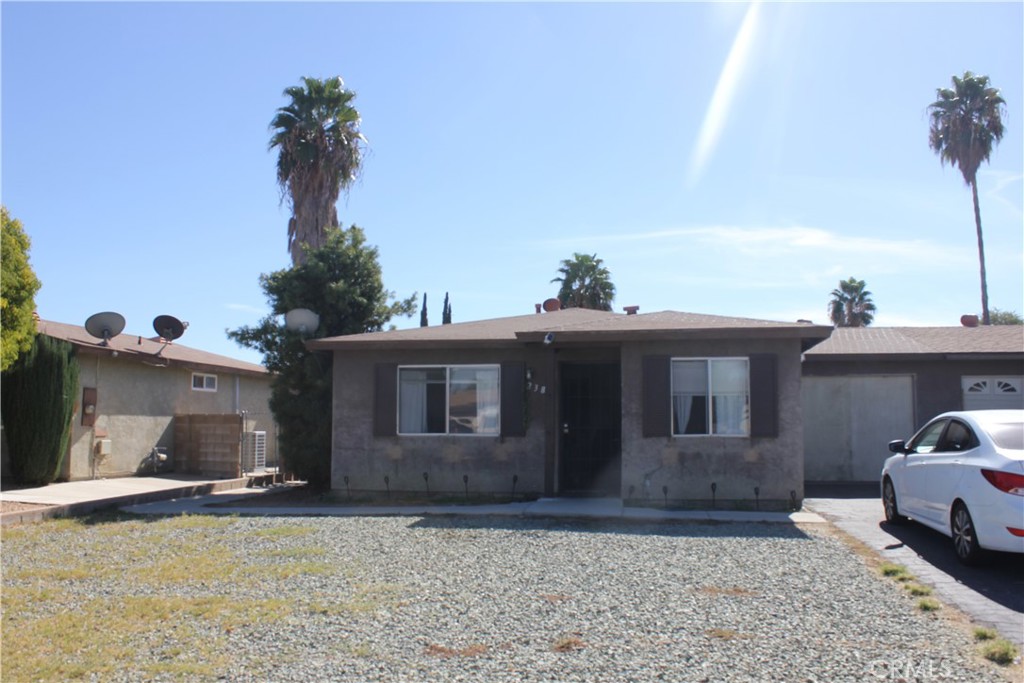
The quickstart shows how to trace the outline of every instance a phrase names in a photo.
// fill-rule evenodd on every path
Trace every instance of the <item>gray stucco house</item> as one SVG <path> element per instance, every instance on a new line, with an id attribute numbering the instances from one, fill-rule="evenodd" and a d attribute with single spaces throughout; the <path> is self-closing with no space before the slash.
<path id="1" fill-rule="evenodd" d="M 332 488 L 356 491 L 441 491 L 491 494 L 598 495 L 681 504 L 717 503 L 782 508 L 803 500 L 804 470 L 801 407 L 801 352 L 830 335 L 831 327 L 670 312 L 621 314 L 582 309 L 539 312 L 534 315 L 328 338 L 307 342 L 309 349 L 333 351 L 333 415 Z"/>
<path id="2" fill-rule="evenodd" d="M 1024 327 L 1018 326 L 837 328 L 829 338 L 804 353 L 803 408 L 805 427 L 806 479 L 811 482 L 877 481 L 891 440 L 907 438 L 928 419 L 945 411 L 999 408 L 1024 408 Z"/>
<path id="3" fill-rule="evenodd" d="M 79 392 L 76 398 L 70 441 L 60 478 L 66 480 L 118 477 L 146 473 L 149 457 L 155 447 L 168 459 L 159 467 L 163 471 L 187 472 L 212 476 L 239 476 L 241 454 L 259 447 L 257 439 L 261 433 L 263 462 L 276 463 L 276 428 L 268 407 L 272 375 L 262 366 L 154 338 L 125 333 L 104 342 L 89 334 L 82 326 L 42 320 L 37 323 L 37 332 L 72 343 L 79 366 Z"/>

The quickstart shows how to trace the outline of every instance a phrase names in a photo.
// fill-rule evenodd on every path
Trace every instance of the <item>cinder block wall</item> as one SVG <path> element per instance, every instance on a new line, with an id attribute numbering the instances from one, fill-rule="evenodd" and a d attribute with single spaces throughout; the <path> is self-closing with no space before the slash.
<path id="1" fill-rule="evenodd" d="M 241 476 L 240 461 L 241 418 L 237 415 L 175 415 L 174 420 L 174 438 L 177 454 L 179 471 L 211 478 L 232 478 Z"/>

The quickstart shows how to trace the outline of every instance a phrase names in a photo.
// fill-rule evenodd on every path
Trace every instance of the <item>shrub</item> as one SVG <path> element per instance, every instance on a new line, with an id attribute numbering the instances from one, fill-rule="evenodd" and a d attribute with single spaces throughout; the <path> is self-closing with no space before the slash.
<path id="1" fill-rule="evenodd" d="M 18 483 L 30 485 L 45 485 L 55 480 L 59 474 L 68 443 L 75 400 L 78 390 L 79 368 L 71 345 L 67 342 L 41 334 L 36 336 L 33 346 L 3 376 L 3 390 L 0 394 L 0 406 L 10 453 L 11 477 Z"/>

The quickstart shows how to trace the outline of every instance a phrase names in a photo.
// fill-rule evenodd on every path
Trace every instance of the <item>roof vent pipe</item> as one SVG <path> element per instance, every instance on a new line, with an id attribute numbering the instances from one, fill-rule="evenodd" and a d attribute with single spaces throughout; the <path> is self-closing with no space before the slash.
<path id="1" fill-rule="evenodd" d="M 540 303 L 536 303 L 535 306 L 535 312 L 539 315 L 542 311 L 542 306 Z"/>
<path id="2" fill-rule="evenodd" d="M 635 305 L 631 306 L 627 306 L 623 307 L 623 309 L 627 315 L 636 315 L 639 310 L 639 306 Z"/>

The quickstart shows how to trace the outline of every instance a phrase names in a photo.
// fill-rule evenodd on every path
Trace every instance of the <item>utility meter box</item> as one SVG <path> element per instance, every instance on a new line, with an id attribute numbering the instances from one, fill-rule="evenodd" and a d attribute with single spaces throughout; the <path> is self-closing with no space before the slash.
<path id="1" fill-rule="evenodd" d="M 111 439 L 101 439 L 97 441 L 96 450 L 97 455 L 103 457 L 110 456 L 112 452 L 112 443 Z"/>

